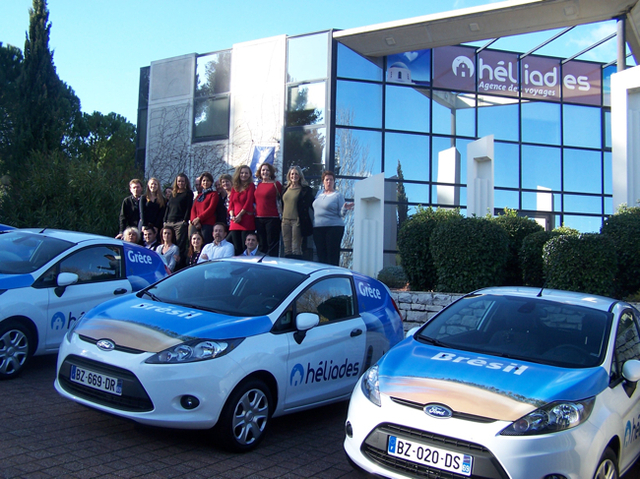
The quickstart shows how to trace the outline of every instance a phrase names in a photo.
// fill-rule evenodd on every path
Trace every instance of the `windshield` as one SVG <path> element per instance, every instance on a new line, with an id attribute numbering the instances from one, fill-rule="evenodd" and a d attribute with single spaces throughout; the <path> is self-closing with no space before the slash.
<path id="1" fill-rule="evenodd" d="M 11 231 L 0 235 L 0 274 L 19 274 L 32 273 L 43 266 L 61 253 L 74 245 L 74 243 L 41 235 L 28 232 L 16 231 Z"/>
<path id="2" fill-rule="evenodd" d="M 418 333 L 416 338 L 423 342 L 484 354 L 488 354 L 569 368 L 583 368 L 597 366 L 603 361 L 611 318 L 611 314 L 594 309 L 555 302 L 539 298 L 528 298 L 492 295 L 477 295 L 463 298 L 439 314 Z"/>
<path id="3" fill-rule="evenodd" d="M 307 277 L 303 274 L 269 266 L 264 264 L 239 262 L 223 262 L 209 262 L 186 269 L 163 280 L 148 290 L 154 300 L 236 316 L 259 316 L 269 314 Z"/>

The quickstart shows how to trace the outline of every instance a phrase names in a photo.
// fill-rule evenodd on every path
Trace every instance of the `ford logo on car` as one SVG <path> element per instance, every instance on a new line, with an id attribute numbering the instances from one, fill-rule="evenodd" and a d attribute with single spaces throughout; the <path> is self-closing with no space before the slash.
<path id="1" fill-rule="evenodd" d="M 452 411 L 448 408 L 444 406 L 437 404 L 429 404 L 424 407 L 424 412 L 428 415 L 435 418 L 448 418 L 452 417 Z"/>
<path id="2" fill-rule="evenodd" d="M 114 349 L 115 349 L 115 344 L 111 341 L 106 339 L 102 339 L 96 342 L 96 344 L 99 349 L 106 351 L 110 351 Z"/>

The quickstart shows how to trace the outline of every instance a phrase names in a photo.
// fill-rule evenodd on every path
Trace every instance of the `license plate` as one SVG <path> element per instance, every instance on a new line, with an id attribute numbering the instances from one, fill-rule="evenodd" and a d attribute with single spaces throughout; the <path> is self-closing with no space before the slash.
<path id="1" fill-rule="evenodd" d="M 77 383 L 102 391 L 119 396 L 122 395 L 122 379 L 115 378 L 72 365 L 71 366 L 70 380 Z"/>
<path id="2" fill-rule="evenodd" d="M 453 472 L 467 476 L 471 476 L 473 457 L 465 454 L 451 452 L 446 450 L 414 442 L 410 442 L 393 436 L 389 436 L 387 454 L 414 462 L 450 472 Z"/>

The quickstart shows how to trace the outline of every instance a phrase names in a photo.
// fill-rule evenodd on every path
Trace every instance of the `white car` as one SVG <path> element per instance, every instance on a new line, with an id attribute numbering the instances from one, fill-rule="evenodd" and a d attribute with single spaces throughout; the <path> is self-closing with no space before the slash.
<path id="1" fill-rule="evenodd" d="M 347 399 L 360 375 L 403 337 L 402 319 L 386 286 L 374 279 L 338 267 L 274 258 L 238 258 L 199 264 L 181 271 L 134 295 L 105 303 L 86 314 L 81 322 L 65 337 L 58 356 L 57 391 L 64 396 L 85 405 L 146 424 L 173 428 L 200 429 L 215 428 L 214 435 L 224 447 L 237 451 L 251 450 L 263 439 L 271 417 Z"/>
<path id="2" fill-rule="evenodd" d="M 63 337 L 85 312 L 102 302 L 140 289 L 166 276 L 167 271 L 161 258 L 154 252 L 137 245 L 97 235 L 58 230 L 14 229 L 0 233 L 0 379 L 15 378 L 25 366 L 31 356 L 57 352 Z"/>
<path id="3" fill-rule="evenodd" d="M 541 479 L 614 479 L 631 467 L 640 453 L 640 391 L 636 388 L 640 375 L 640 336 L 638 311 L 628 304 L 607 298 L 555 290 L 527 288 L 491 288 L 468 294 L 439 313 L 416 332 L 408 336 L 365 373 L 353 392 L 346 422 L 345 450 L 355 468 L 390 478 L 427 477 Z"/>

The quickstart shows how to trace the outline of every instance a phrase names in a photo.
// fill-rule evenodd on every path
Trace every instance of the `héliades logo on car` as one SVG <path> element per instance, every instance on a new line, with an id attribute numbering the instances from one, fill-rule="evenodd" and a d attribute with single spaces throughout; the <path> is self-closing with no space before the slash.
<path id="1" fill-rule="evenodd" d="M 341 379 L 348 377 L 358 376 L 359 372 L 359 362 L 350 362 L 348 358 L 341 364 L 333 364 L 333 360 L 326 361 L 319 361 L 317 366 L 313 368 L 309 362 L 305 371 L 304 365 L 298 363 L 292 369 L 290 376 L 290 386 L 297 386 L 303 384 L 311 384 L 326 381 Z"/>
<path id="2" fill-rule="evenodd" d="M 627 447 L 636 441 L 640 436 L 640 413 L 637 418 L 633 418 L 627 421 L 625 429 L 624 440 L 624 447 Z"/>

